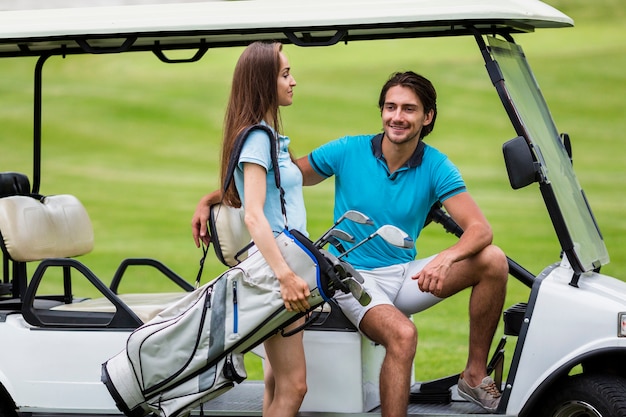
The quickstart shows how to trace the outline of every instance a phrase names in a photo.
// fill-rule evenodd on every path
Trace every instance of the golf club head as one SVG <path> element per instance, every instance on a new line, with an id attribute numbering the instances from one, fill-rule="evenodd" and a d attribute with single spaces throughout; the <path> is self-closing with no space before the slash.
<path id="1" fill-rule="evenodd" d="M 344 261 L 337 260 L 335 267 L 335 271 L 337 271 L 341 277 L 341 290 L 345 293 L 350 292 L 352 295 L 361 305 L 366 306 L 371 302 L 371 297 L 368 292 L 364 289 L 363 285 L 364 281 L 361 275 L 354 269 L 352 265 Z"/>
<path id="2" fill-rule="evenodd" d="M 364 283 L 364 280 L 359 272 L 355 270 L 353 266 L 349 263 L 345 261 L 340 261 L 338 260 L 342 267 L 345 272 L 346 276 L 350 276 L 354 278 L 357 282 L 361 284 Z"/>
<path id="3" fill-rule="evenodd" d="M 340 240 L 341 241 L 352 243 L 354 242 L 354 237 L 348 233 L 342 230 L 338 229 L 330 229 L 319 239 L 315 242 L 315 246 L 319 248 L 323 247 L 328 243 L 329 243 L 336 247 L 340 252 L 344 252 L 345 250 L 341 244 Z"/>
<path id="4" fill-rule="evenodd" d="M 345 257 L 351 252 L 370 240 L 378 236 L 382 238 L 388 243 L 396 247 L 408 249 L 414 247 L 414 241 L 410 238 L 406 232 L 395 226 L 391 225 L 383 225 L 373 233 L 344 252 L 338 255 L 339 260 Z"/>
<path id="5" fill-rule="evenodd" d="M 366 215 L 358 211 L 354 210 L 348 210 L 325 232 L 321 236 L 318 240 L 314 242 L 314 245 L 319 248 L 323 247 L 328 241 L 328 237 L 331 232 L 343 221 L 347 219 L 356 223 L 360 224 L 373 225 L 373 221 Z M 354 241 L 353 237 L 350 242 Z M 341 239 L 338 235 L 337 237 Z"/>
<path id="6" fill-rule="evenodd" d="M 366 215 L 358 211 L 354 210 L 348 210 L 342 215 L 342 219 L 344 218 L 352 221 L 353 222 L 360 224 L 373 225 L 373 221 Z"/>
<path id="7" fill-rule="evenodd" d="M 330 264 L 331 268 L 328 272 L 329 284 L 330 282 L 329 288 L 335 291 L 341 291 L 346 293 L 350 290 L 346 286 L 343 281 L 348 275 L 344 267 L 344 263 L 340 262 L 339 259 L 329 252 L 324 249 L 320 248 L 320 252 L 326 259 Z"/>
<path id="8" fill-rule="evenodd" d="M 352 243 L 355 241 L 354 237 L 348 233 L 340 229 L 333 229 L 328 232 L 328 237 L 333 237 L 340 240 L 345 242 Z"/>
<path id="9" fill-rule="evenodd" d="M 358 300 L 361 305 L 364 306 L 368 305 L 371 301 L 371 297 L 367 291 L 363 288 L 362 284 L 357 281 L 354 277 L 348 277 L 343 280 L 343 284 L 347 287 L 354 298 Z"/>
<path id="10" fill-rule="evenodd" d="M 409 249 L 409 248 L 413 248 L 415 244 L 414 240 L 410 238 L 406 232 L 395 226 L 391 225 L 383 225 L 375 232 L 387 242 L 392 245 L 397 247 Z"/>
<path id="11" fill-rule="evenodd" d="M 351 293 L 359 302 L 363 306 L 368 305 L 371 301 L 371 295 L 367 292 L 363 286 L 364 280 L 358 271 L 356 271 L 352 265 L 344 261 L 340 261 L 343 268 L 347 275 L 347 278 L 343 280 L 344 285 L 349 289 Z"/>

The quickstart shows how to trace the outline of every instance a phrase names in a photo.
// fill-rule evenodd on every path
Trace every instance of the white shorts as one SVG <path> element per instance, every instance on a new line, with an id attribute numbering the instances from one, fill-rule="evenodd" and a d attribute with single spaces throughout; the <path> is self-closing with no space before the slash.
<path id="1" fill-rule="evenodd" d="M 358 270 L 365 282 L 363 286 L 370 295 L 372 300 L 367 306 L 362 306 L 352 295 L 339 292 L 334 297 L 348 319 L 358 328 L 361 320 L 368 310 L 378 305 L 394 305 L 407 316 L 424 310 L 438 303 L 443 299 L 422 291 L 418 288 L 417 281 L 411 278 L 437 255 L 431 257 L 412 261 L 407 263 L 378 268 L 371 270 Z"/>

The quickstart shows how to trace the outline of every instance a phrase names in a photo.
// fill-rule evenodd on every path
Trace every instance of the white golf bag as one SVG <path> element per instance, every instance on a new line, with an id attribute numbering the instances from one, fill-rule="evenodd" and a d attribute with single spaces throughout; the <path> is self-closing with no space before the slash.
<path id="1" fill-rule="evenodd" d="M 284 306 L 278 281 L 259 251 L 253 251 L 246 259 L 217 278 L 194 291 L 133 332 L 128 339 L 126 349 L 103 364 L 102 379 L 120 410 L 128 416 L 144 416 L 150 413 L 161 416 L 178 416 L 221 394 L 246 378 L 242 355 L 305 314 L 286 311 Z M 322 304 L 348 279 L 353 279 L 354 271 L 328 253 L 312 244 L 310 240 L 296 231 L 284 231 L 275 238 L 283 256 L 293 271 L 308 282 L 311 294 L 308 301 L 312 309 Z"/>

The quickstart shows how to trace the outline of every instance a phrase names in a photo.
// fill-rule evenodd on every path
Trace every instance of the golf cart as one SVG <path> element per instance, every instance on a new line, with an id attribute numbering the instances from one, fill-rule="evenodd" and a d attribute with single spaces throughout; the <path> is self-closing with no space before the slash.
<path id="1" fill-rule="evenodd" d="M 505 334 L 515 340 L 509 369 L 503 370 L 504 340 L 498 345 L 489 364 L 496 380 L 501 375 L 502 398 L 497 414 L 512 416 L 626 416 L 626 283 L 600 273 L 610 259 L 589 204 L 573 170 L 571 144 L 566 134 L 559 134 L 521 47 L 516 42 L 517 34 L 574 25 L 569 17 L 542 2 L 531 0 L 439 0 L 392 0 L 384 2 L 357 0 L 302 2 L 274 0 L 253 0 L 7 11 L 0 12 L 0 58 L 34 58 L 33 172 L 31 176 L 0 166 L 0 244 L 3 254 L 3 275 L 0 284 L 0 417 L 94 415 L 122 415 L 101 380 L 100 365 L 123 349 L 130 333 L 195 287 L 160 261 L 149 258 L 128 258 L 122 262 L 109 286 L 75 257 L 92 251 L 94 239 L 90 217 L 77 197 L 70 195 L 42 195 L 42 114 L 45 64 L 51 59 L 97 54 L 151 53 L 166 64 L 200 61 L 209 49 L 244 46 L 255 40 L 275 40 L 303 47 L 322 48 L 344 42 L 348 46 L 363 41 L 456 36 L 473 38 L 485 64 L 487 73 L 518 137 L 504 139 L 503 151 L 511 187 L 518 189 L 537 183 L 562 251 L 536 276 L 510 258 L 510 275 L 530 288 L 530 298 L 505 310 Z M 301 416 L 379 416 L 378 374 L 384 351 L 360 335 L 334 307 L 321 312 L 324 319 L 304 331 L 309 391 L 300 412 Z M 483 414 L 482 409 L 455 396 L 457 375 L 426 382 L 415 382 L 411 390 L 410 416 Z M 223 395 L 203 405 L 198 414 L 221 416 L 261 416 L 262 382 L 245 380 Z M 180 290 L 161 294 L 125 294 L 118 291 L 129 267 L 154 268 Z M 459 236 L 463 231 L 439 208 L 434 206 L 430 220 Z M 96 297 L 74 294 L 75 280 L 87 280 L 100 295 Z M 62 282 L 62 294 L 49 294 L 44 283 L 50 279 Z M 188 58 L 174 58 L 174 51 L 192 51 Z M 572 322 L 581 330 L 572 333 Z"/>

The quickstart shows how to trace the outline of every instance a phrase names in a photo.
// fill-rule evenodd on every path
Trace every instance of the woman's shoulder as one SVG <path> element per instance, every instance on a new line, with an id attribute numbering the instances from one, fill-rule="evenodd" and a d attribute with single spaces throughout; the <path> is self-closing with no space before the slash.
<path id="1" fill-rule="evenodd" d="M 264 125 L 255 125 L 256 127 L 249 130 L 245 140 L 244 145 L 252 146 L 256 148 L 265 148 L 269 149 L 271 136 L 272 134 L 275 139 L 274 130 L 266 126 L 260 127 Z"/>

